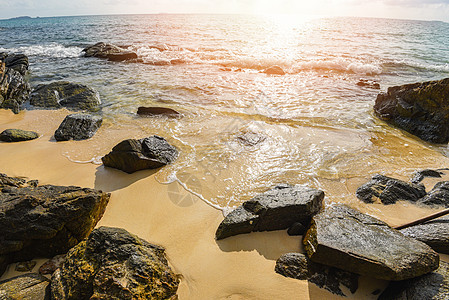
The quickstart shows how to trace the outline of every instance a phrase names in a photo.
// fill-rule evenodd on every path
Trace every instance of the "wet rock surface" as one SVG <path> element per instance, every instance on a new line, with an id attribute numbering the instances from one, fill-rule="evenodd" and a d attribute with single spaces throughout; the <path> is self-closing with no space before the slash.
<path id="1" fill-rule="evenodd" d="M 260 134 L 253 132 L 246 132 L 241 134 L 240 133 L 237 137 L 237 139 L 242 145 L 249 146 L 254 146 L 259 144 L 266 140 L 267 137 L 261 134 Z"/>
<path id="2" fill-rule="evenodd" d="M 37 133 L 33 131 L 29 131 L 18 129 L 7 129 L 0 133 L 0 141 L 7 142 L 15 142 L 26 141 L 35 139 L 39 137 L 38 133 Z"/>
<path id="3" fill-rule="evenodd" d="M 117 46 L 116 45 L 100 42 L 94 45 L 86 47 L 83 51 L 85 57 L 94 57 L 107 59 L 111 61 L 123 61 L 133 59 L 137 59 L 137 55 L 136 53 Z"/>
<path id="4" fill-rule="evenodd" d="M 92 232 L 88 238 L 69 251 L 63 265 L 52 275 L 51 291 L 53 299 L 169 299 L 176 294 L 179 281 L 177 275 L 172 272 L 165 257 L 164 248 L 151 244 L 121 228 L 100 227 Z"/>
<path id="5" fill-rule="evenodd" d="M 102 118 L 101 116 L 82 113 L 73 114 L 66 116 L 63 121 L 55 132 L 54 136 L 57 141 L 78 140 L 83 140 L 91 138 L 96 132 L 100 127 L 102 123 Z"/>
<path id="6" fill-rule="evenodd" d="M 254 231 L 269 231 L 287 229 L 296 223 L 307 224 L 313 215 L 317 213 L 321 209 L 324 196 L 324 192 L 311 188 L 299 185 L 282 184 L 275 187 L 247 201 L 226 216 L 219 226 L 216 232 L 216 239 L 218 240 L 244 233 L 248 233 Z"/>
<path id="7" fill-rule="evenodd" d="M 26 75 L 29 65 L 27 56 L 20 54 L 14 54 L 0 53 L 0 108 L 10 109 L 15 113 L 19 112 L 22 104 L 27 101 L 29 97 L 30 87 L 28 82 L 24 76 Z"/>
<path id="8" fill-rule="evenodd" d="M 377 82 L 372 80 L 364 79 L 361 78 L 357 83 L 358 86 L 370 88 L 375 89 L 380 89 L 380 84 Z"/>
<path id="9" fill-rule="evenodd" d="M 387 89 L 387 93 L 382 93 L 378 95 L 374 106 L 374 113 L 381 119 L 408 132 L 417 136 L 423 140 L 433 143 L 447 143 L 449 140 L 449 78 L 441 80 L 417 83 L 391 87 Z"/>
<path id="10" fill-rule="evenodd" d="M 180 113 L 170 108 L 160 107 L 138 107 L 137 114 L 141 116 L 157 116 L 162 115 L 172 117 L 180 116 Z"/>
<path id="11" fill-rule="evenodd" d="M 0 299 L 11 300 L 15 299 L 32 300 L 50 300 L 50 280 L 43 276 L 39 274 L 35 273 L 30 273 L 11 278 L 7 280 L 0 282 Z"/>
<path id="12" fill-rule="evenodd" d="M 84 110 L 95 111 L 99 109 L 101 102 L 99 95 L 95 90 L 85 85 L 63 81 L 59 81 L 48 84 L 42 84 L 35 87 L 30 96 L 30 104 L 37 107 L 52 108 L 60 108 L 65 107 L 71 110 Z"/>
<path id="13" fill-rule="evenodd" d="M 438 170 L 426 169 L 422 170 L 421 170 L 414 173 L 412 177 L 411 182 L 415 184 L 418 184 L 427 177 L 441 178 L 444 173 L 443 171 L 442 173 L 442 169 Z"/>
<path id="14" fill-rule="evenodd" d="M 417 202 L 420 204 L 434 206 L 443 206 L 449 208 L 449 181 L 442 181 L 435 184 L 435 185 L 431 191 L 424 197 Z"/>
<path id="15" fill-rule="evenodd" d="M 178 151 L 163 138 L 155 135 L 139 140 L 131 139 L 125 140 L 116 145 L 109 154 L 105 155 L 102 159 L 104 165 L 110 167 L 118 169 L 128 173 L 133 173 L 140 170 L 149 169 L 155 169 L 166 165 L 174 161 L 178 155 Z"/>
<path id="16" fill-rule="evenodd" d="M 51 257 L 57 254 L 65 253 L 89 234 L 103 214 L 109 199 L 110 195 L 97 190 L 70 186 L 39 185 L 34 181 L 26 182 L 22 179 L 17 179 L 1 174 L 0 179 L 0 237 L 0 261 L 4 261 L 0 266 L 0 275 L 8 263 L 27 260 L 36 257 Z"/>
<path id="17" fill-rule="evenodd" d="M 286 74 L 284 70 L 279 66 L 271 66 L 263 71 L 263 73 L 265 73 L 269 75 L 284 75 Z"/>
<path id="18" fill-rule="evenodd" d="M 322 212 L 314 216 L 310 226 L 304 238 L 303 244 L 309 258 L 314 262 L 334 267 L 358 274 L 385 280 L 402 280 L 417 277 L 430 272 L 438 268 L 439 260 L 438 254 L 425 244 L 421 242 L 405 236 L 398 231 L 390 228 L 386 223 L 343 205 L 339 204 L 328 207 Z"/>

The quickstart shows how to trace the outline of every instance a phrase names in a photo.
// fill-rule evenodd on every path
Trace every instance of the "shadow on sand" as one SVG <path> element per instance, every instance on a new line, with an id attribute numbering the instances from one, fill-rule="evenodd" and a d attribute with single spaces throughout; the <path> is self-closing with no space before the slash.
<path id="1" fill-rule="evenodd" d="M 95 189 L 101 190 L 105 192 L 111 192 L 122 189 L 140 180 L 149 177 L 155 173 L 160 169 L 144 170 L 138 171 L 131 174 L 112 168 L 105 167 L 102 165 L 97 168 L 95 175 Z"/>

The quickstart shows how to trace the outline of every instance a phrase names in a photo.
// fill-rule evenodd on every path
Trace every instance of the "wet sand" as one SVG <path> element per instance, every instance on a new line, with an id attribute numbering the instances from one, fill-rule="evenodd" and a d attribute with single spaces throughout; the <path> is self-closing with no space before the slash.
<path id="1" fill-rule="evenodd" d="M 52 111 L 28 111 L 15 115 L 5 110 L 0 110 L 0 131 L 9 128 L 17 128 L 37 131 L 41 136 L 37 140 L 17 143 L 0 143 L 0 171 L 10 176 L 22 176 L 32 179 L 38 179 L 41 184 L 72 185 L 99 189 L 112 193 L 110 202 L 103 217 L 97 226 L 121 227 L 151 242 L 164 246 L 171 265 L 176 273 L 182 274 L 182 279 L 178 291 L 178 299 L 377 299 L 371 292 L 386 287 L 386 282 L 367 278 L 360 278 L 360 288 L 355 295 L 345 298 L 335 296 L 307 282 L 283 277 L 274 272 L 275 260 L 287 252 L 301 251 L 300 237 L 289 237 L 285 231 L 254 233 L 233 237 L 217 242 L 214 238 L 215 231 L 223 217 L 222 212 L 210 206 L 184 190 L 178 183 L 160 184 L 155 178 L 156 170 L 141 171 L 130 174 L 91 163 L 75 163 L 63 155 L 69 151 L 81 151 L 98 146 L 99 140 L 110 149 L 120 140 L 133 137 L 142 137 L 143 132 L 103 126 L 95 138 L 87 141 L 56 143 L 52 138 L 53 132 L 68 112 L 64 110 Z M 360 204 L 356 207 L 395 225 L 435 211 L 417 208 L 410 204 L 402 204 L 388 206 L 374 205 L 367 209 L 367 205 Z M 9 271 L 1 278 L 5 279 L 16 273 L 10 265 Z"/>

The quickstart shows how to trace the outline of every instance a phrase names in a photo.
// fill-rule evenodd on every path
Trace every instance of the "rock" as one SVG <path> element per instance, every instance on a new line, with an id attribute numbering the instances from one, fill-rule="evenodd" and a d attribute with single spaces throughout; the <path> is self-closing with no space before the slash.
<path id="1" fill-rule="evenodd" d="M 29 99 L 30 86 L 24 76 L 27 72 L 28 68 L 28 58 L 22 54 L 12 54 L 0 53 L 0 108 L 11 109 L 14 113 L 18 113 L 22 104 Z"/>
<path id="2" fill-rule="evenodd" d="M 27 131 L 19 129 L 7 129 L 0 133 L 0 141 L 9 142 L 15 142 L 32 140 L 38 138 L 38 133 L 31 131 Z"/>
<path id="3" fill-rule="evenodd" d="M 293 236 L 297 236 L 302 235 L 306 232 L 306 228 L 302 223 L 298 222 L 295 222 L 287 231 L 288 235 Z"/>
<path id="4" fill-rule="evenodd" d="M 39 274 L 35 273 L 30 273 L 11 278 L 4 281 L 0 282 L 0 299 L 11 300 L 15 299 L 32 300 L 50 300 L 50 280 Z"/>
<path id="5" fill-rule="evenodd" d="M 262 72 L 270 75 L 284 75 L 286 74 L 282 68 L 278 66 L 271 66 Z"/>
<path id="6" fill-rule="evenodd" d="M 123 61 L 133 59 L 137 59 L 138 55 L 134 52 L 121 48 L 115 45 L 101 42 L 94 45 L 89 46 L 82 50 L 85 57 L 94 57 L 107 59 L 111 61 Z"/>
<path id="7" fill-rule="evenodd" d="M 22 272 L 28 272 L 32 271 L 32 270 L 36 265 L 36 261 L 24 261 L 26 262 L 21 262 L 17 263 L 16 268 L 15 266 L 15 271 Z"/>
<path id="8" fill-rule="evenodd" d="M 266 136 L 261 135 L 257 133 L 251 132 L 246 132 L 237 136 L 238 141 L 242 144 L 248 146 L 254 146 L 262 142 L 266 139 Z"/>
<path id="9" fill-rule="evenodd" d="M 117 228 L 101 227 L 94 230 L 87 239 L 70 250 L 61 268 L 52 275 L 51 291 L 53 299 L 168 299 L 176 294 L 179 282 L 178 278 L 169 267 L 165 255 L 164 248 L 149 243 L 123 229 Z"/>
<path id="10" fill-rule="evenodd" d="M 67 115 L 63 121 L 55 132 L 54 136 L 57 141 L 79 140 L 83 140 L 91 138 L 96 132 L 100 127 L 102 123 L 102 117 L 100 116 L 82 113 L 74 114 Z"/>
<path id="11" fill-rule="evenodd" d="M 380 84 L 377 82 L 372 80 L 364 79 L 360 79 L 357 83 L 358 86 L 370 88 L 375 89 L 380 89 Z"/>
<path id="12" fill-rule="evenodd" d="M 288 253 L 281 256 L 276 262 L 275 268 L 275 272 L 285 277 L 287 277 L 301 280 L 305 280 L 309 278 L 308 269 L 308 265 L 309 261 L 305 255 L 300 253 Z"/>
<path id="13" fill-rule="evenodd" d="M 30 104 L 38 107 L 53 108 L 60 108 L 65 107 L 71 110 L 89 110 L 94 111 L 99 109 L 101 102 L 98 92 L 91 88 L 82 84 L 72 83 L 65 81 L 59 81 L 48 84 L 42 84 L 35 87 L 30 96 Z"/>
<path id="14" fill-rule="evenodd" d="M 64 262 L 66 255 L 64 254 L 60 255 L 57 255 L 43 264 L 39 269 L 39 273 L 43 275 L 50 275 L 54 273 L 57 269 L 61 267 L 63 262 Z"/>
<path id="15" fill-rule="evenodd" d="M 89 234 L 103 214 L 109 199 L 110 195 L 97 190 L 71 186 L 67 187 L 63 186 L 46 185 L 38 186 L 26 185 L 20 180 L 6 180 L 3 174 L 0 178 L 0 258 L 4 258 L 4 263 L 9 263 L 27 260 L 37 257 L 52 257 L 57 254 L 65 253 Z"/>
<path id="16" fill-rule="evenodd" d="M 415 135 L 425 141 L 433 143 L 447 143 L 449 140 L 449 78 L 437 81 L 433 81 L 396 86 L 388 88 L 387 93 L 382 93 L 378 95 L 374 106 L 374 113 L 381 119 L 410 133 Z"/>
<path id="17" fill-rule="evenodd" d="M 180 115 L 180 113 L 172 109 L 163 107 L 138 107 L 137 114 L 143 116 L 141 115 L 148 116 L 153 116 L 162 115 L 171 117 L 175 117 Z"/>
<path id="18" fill-rule="evenodd" d="M 314 262 L 334 267 L 358 274 L 385 280 L 403 280 L 413 278 L 430 272 L 438 268 L 439 256 L 426 244 L 405 236 L 398 231 L 390 228 L 386 223 L 341 204 L 328 207 L 322 212 L 313 217 L 309 228 L 304 238 L 303 244 L 309 258 Z"/>
<path id="19" fill-rule="evenodd" d="M 159 168 L 172 162 L 177 158 L 178 153 L 175 147 L 171 146 L 164 138 L 155 135 L 140 140 L 130 139 L 122 141 L 113 148 L 111 152 L 102 158 L 103 164 L 108 167 L 116 168 L 128 173 L 133 173 L 140 170 L 147 169 L 152 169 Z"/>
<path id="20" fill-rule="evenodd" d="M 411 181 L 411 182 L 415 184 L 419 184 L 425 177 L 431 177 L 440 178 L 442 177 L 440 176 L 445 174 L 439 170 L 424 169 L 414 173 L 412 178 Z"/>
<path id="21" fill-rule="evenodd" d="M 437 271 L 412 279 L 403 281 L 391 282 L 384 292 L 379 296 L 378 300 L 418 300 L 431 299 L 438 300 L 449 299 L 449 264 L 443 261 L 442 261 Z"/>
<path id="22" fill-rule="evenodd" d="M 448 208 L 449 208 L 449 181 L 441 181 L 443 182 L 438 182 L 428 194 L 424 197 L 418 201 L 419 204 L 435 206 L 444 206 Z"/>
<path id="23" fill-rule="evenodd" d="M 359 187 L 356 192 L 356 196 L 361 200 L 367 203 L 371 203 L 380 201 L 384 204 L 393 204 L 401 200 L 415 202 L 426 195 L 425 187 L 421 185 L 410 183 L 404 181 L 378 174 L 372 177 L 372 179 L 367 183 Z"/>
<path id="24" fill-rule="evenodd" d="M 5 61 L 5 66 L 9 68 L 11 68 L 18 72 L 23 76 L 27 73 L 29 67 L 29 63 L 28 58 L 26 55 L 22 54 L 10 54 L 6 56 Z"/>
<path id="25" fill-rule="evenodd" d="M 324 196 L 324 192 L 311 188 L 299 185 L 294 185 L 283 184 L 275 187 L 247 201 L 226 216 L 219 226 L 216 232 L 216 239 L 218 240 L 239 234 L 248 233 L 254 231 L 269 231 L 287 229 L 295 223 L 299 222 L 303 224 L 308 224 L 312 216 L 321 209 Z"/>
<path id="26" fill-rule="evenodd" d="M 419 225 L 417 225 L 400 230 L 404 235 L 418 240 L 425 243 L 431 247 L 437 252 L 447 254 L 449 254 L 449 216 L 444 216 L 439 218 L 438 218 Z"/>

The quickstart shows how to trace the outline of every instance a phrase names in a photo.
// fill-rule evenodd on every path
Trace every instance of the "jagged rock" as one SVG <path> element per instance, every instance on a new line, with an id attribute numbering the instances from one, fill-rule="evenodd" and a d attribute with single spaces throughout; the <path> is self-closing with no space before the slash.
<path id="1" fill-rule="evenodd" d="M 275 268 L 275 272 L 283 276 L 297 279 L 301 280 L 305 280 L 309 278 L 308 269 L 308 265 L 309 261 L 305 255 L 300 253 L 288 253 L 282 255 L 276 262 Z"/>
<path id="2" fill-rule="evenodd" d="M 304 238 L 303 244 L 308 256 L 312 261 L 358 274 L 385 280 L 403 280 L 420 276 L 438 268 L 439 256 L 426 244 L 405 236 L 398 231 L 390 228 L 386 223 L 341 204 L 328 207 L 322 212 L 312 218 L 311 225 Z"/>
<path id="3" fill-rule="evenodd" d="M 22 272 L 28 272 L 32 271 L 32 270 L 36 265 L 36 261 L 31 260 L 31 261 L 20 262 L 16 264 L 15 271 Z"/>
<path id="4" fill-rule="evenodd" d="M 14 113 L 18 113 L 22 104 L 29 99 L 30 86 L 24 76 L 28 69 L 28 58 L 22 54 L 12 54 L 0 53 L 0 108 L 11 109 Z"/>
<path id="5" fill-rule="evenodd" d="M 64 254 L 60 255 L 57 255 L 40 266 L 39 271 L 40 274 L 45 275 L 50 275 L 54 273 L 57 269 L 61 267 L 63 262 L 64 262 L 66 255 Z"/>
<path id="6" fill-rule="evenodd" d="M 262 72 L 271 75 L 284 75 L 286 74 L 284 70 L 281 67 L 277 66 L 271 66 Z"/>
<path id="7" fill-rule="evenodd" d="M 379 296 L 378 300 L 432 300 L 440 300 L 449 299 L 449 264 L 443 261 L 441 261 L 438 270 L 433 272 L 413 279 L 402 281 L 391 282 L 385 291 Z"/>
<path id="8" fill-rule="evenodd" d="M 372 80 L 364 79 L 360 79 L 357 83 L 358 86 L 371 88 L 374 89 L 380 89 L 380 84 L 377 82 Z"/>
<path id="9" fill-rule="evenodd" d="M 119 169 L 128 173 L 133 173 L 140 170 L 147 169 L 153 169 L 161 167 L 174 161 L 177 157 L 178 153 L 175 147 L 171 146 L 164 138 L 155 135 L 140 140 L 130 139 L 122 141 L 113 148 L 111 152 L 102 158 L 103 164 L 108 167 Z"/>
<path id="10" fill-rule="evenodd" d="M 435 206 L 442 206 L 449 207 L 449 181 L 441 181 L 443 182 L 438 182 L 428 194 L 417 202 L 420 204 Z"/>
<path id="11" fill-rule="evenodd" d="M 423 140 L 433 143 L 447 143 L 449 140 L 449 78 L 437 81 L 433 81 L 396 86 L 388 88 L 387 93 L 382 93 L 378 95 L 374 106 L 374 112 L 379 118 L 408 132 L 417 136 Z"/>
<path id="12" fill-rule="evenodd" d="M 308 224 L 312 216 L 321 209 L 324 196 L 324 192 L 311 188 L 299 185 L 294 185 L 283 184 L 275 187 L 247 201 L 226 216 L 219 226 L 216 232 L 216 239 L 218 240 L 239 234 L 248 233 L 254 231 L 269 231 L 286 229 L 298 222 L 304 224 Z"/>
<path id="13" fill-rule="evenodd" d="M 425 177 L 431 177 L 440 178 L 442 177 L 440 176 L 445 174 L 439 170 L 426 169 L 415 172 L 413 175 L 411 182 L 415 184 L 419 184 Z"/>
<path id="14" fill-rule="evenodd" d="M 52 275 L 51 291 L 53 299 L 168 299 L 176 294 L 179 282 L 178 278 L 169 267 L 165 255 L 165 249 L 159 246 L 153 245 L 123 229 L 117 228 L 101 227 L 93 231 L 88 238 L 69 251 L 63 265 Z"/>
<path id="15" fill-rule="evenodd" d="M 382 175 L 377 174 L 367 183 L 359 187 L 356 192 L 356 196 L 361 200 L 367 203 L 371 203 L 380 201 L 384 204 L 393 204 L 400 200 L 415 202 L 426 195 L 425 186 L 411 183 Z"/>
<path id="16" fill-rule="evenodd" d="M 24 76 L 27 72 L 29 67 L 29 63 L 28 58 L 26 55 L 22 54 L 8 54 L 5 59 L 5 63 L 6 67 L 11 68 L 15 70 Z"/>
<path id="17" fill-rule="evenodd" d="M 35 139 L 39 137 L 38 133 L 31 131 L 27 131 L 19 129 L 7 129 L 0 133 L 0 141 L 9 142 L 13 142 L 26 141 Z"/>
<path id="18" fill-rule="evenodd" d="M 53 108 L 60 108 L 65 107 L 71 110 L 89 110 L 94 111 L 99 109 L 101 102 L 98 92 L 91 88 L 82 84 L 72 83 L 65 81 L 59 81 L 48 84 L 42 84 L 35 87 L 30 96 L 30 104 L 38 107 Z"/>
<path id="19" fill-rule="evenodd" d="M 100 127 L 102 123 L 102 117 L 95 115 L 80 113 L 76 114 L 67 115 L 63 121 L 55 132 L 54 136 L 57 141 L 79 140 L 83 140 L 91 138 L 96 132 Z"/>
<path id="20" fill-rule="evenodd" d="M 3 265 L 0 264 L 0 270 L 4 270 L 5 264 L 27 260 L 37 257 L 51 257 L 57 254 L 65 253 L 89 234 L 103 214 L 109 199 L 110 195 L 97 190 L 70 186 L 69 187 L 48 185 L 36 186 L 28 184 L 21 180 L 8 179 L 3 173 L 0 178 L 0 262 L 3 257 Z"/>
<path id="21" fill-rule="evenodd" d="M 180 113 L 170 108 L 160 107 L 138 107 L 137 113 L 138 115 L 153 116 L 162 115 L 172 117 L 178 116 L 181 114 Z"/>
<path id="22" fill-rule="evenodd" d="M 0 299 L 9 300 L 21 299 L 26 300 L 50 300 L 50 280 L 39 274 L 35 273 L 30 273 L 8 279 L 4 281 L 0 282 Z"/>
<path id="23" fill-rule="evenodd" d="M 113 61 L 121 61 L 133 59 L 137 59 L 137 55 L 136 53 L 119 47 L 115 45 L 102 42 L 100 42 L 94 45 L 89 46 L 82 50 L 85 57 L 95 57 L 107 59 Z"/>

